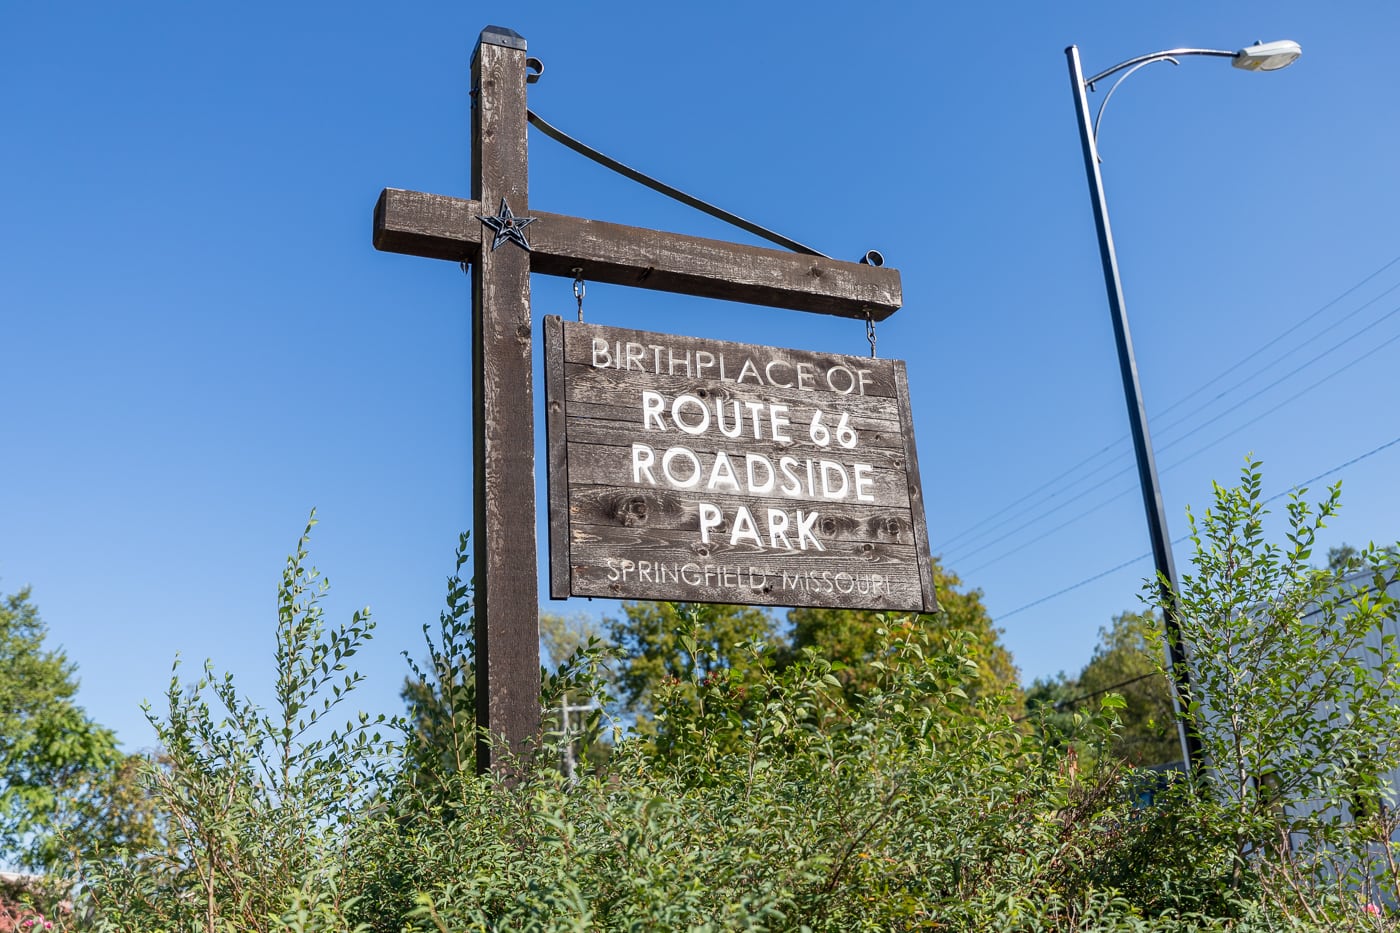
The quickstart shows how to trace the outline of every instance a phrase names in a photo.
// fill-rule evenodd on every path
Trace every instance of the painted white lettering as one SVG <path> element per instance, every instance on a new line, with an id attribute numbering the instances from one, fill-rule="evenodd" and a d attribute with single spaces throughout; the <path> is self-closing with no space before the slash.
<path id="1" fill-rule="evenodd" d="M 788 515 L 784 510 L 768 508 L 767 513 L 767 519 L 770 547 L 775 548 L 781 547 L 788 550 L 793 549 L 787 535 L 789 520 Z"/>
<path id="2" fill-rule="evenodd" d="M 673 447 L 668 449 L 662 458 L 662 472 L 668 482 L 676 488 L 690 488 L 698 484 L 701 479 L 702 471 L 699 459 L 695 452 L 685 447 Z M 690 462 L 690 475 L 683 479 L 677 477 L 672 467 L 672 463 L 677 458 L 687 458 Z"/>
<path id="3" fill-rule="evenodd" d="M 699 524 L 702 544 L 710 543 L 710 530 L 721 528 L 723 522 L 721 510 L 711 503 L 703 502 L 698 504 Z"/>
<path id="4" fill-rule="evenodd" d="M 642 390 L 642 409 L 644 421 L 644 430 L 652 430 L 651 424 L 654 419 L 656 425 L 655 430 L 666 431 L 665 423 L 662 416 L 664 411 L 665 401 L 661 394 L 652 390 Z"/>
<path id="5" fill-rule="evenodd" d="M 609 351 L 609 346 L 605 339 L 596 337 L 592 339 L 592 364 L 594 368 L 607 368 L 612 365 L 612 355 Z"/>
<path id="6" fill-rule="evenodd" d="M 721 489 L 733 492 L 740 492 L 740 486 L 728 454 L 723 451 L 718 451 L 715 456 L 707 486 L 711 490 Z"/>
<path id="7" fill-rule="evenodd" d="M 798 545 L 800 549 L 807 550 L 808 546 L 806 542 L 810 541 L 813 548 L 823 552 L 825 548 L 817 538 L 815 532 L 815 525 L 819 516 L 818 512 L 807 513 L 800 509 L 796 513 L 798 537 Z"/>
<path id="8" fill-rule="evenodd" d="M 739 401 L 735 400 L 731 401 L 733 415 L 732 416 L 733 424 L 732 429 L 725 424 L 725 401 L 717 398 L 715 402 L 715 420 L 720 432 L 726 437 L 737 438 L 742 431 L 742 417 Z"/>
<path id="9" fill-rule="evenodd" d="M 715 366 L 716 360 L 714 353 L 704 350 L 695 350 L 696 378 L 704 378 L 706 370 Z"/>
<path id="10" fill-rule="evenodd" d="M 673 376 L 676 375 L 677 363 L 678 361 L 673 347 L 668 349 L 669 365 L 669 375 Z M 686 351 L 680 361 L 683 365 L 685 374 L 688 378 L 691 374 L 691 360 L 689 351 Z"/>
<path id="11" fill-rule="evenodd" d="M 776 479 L 771 461 L 761 454 L 747 453 L 745 457 L 747 488 L 749 494 L 766 494 L 772 491 Z M 761 465 L 766 475 L 761 483 L 755 478 L 755 467 Z"/>
<path id="12" fill-rule="evenodd" d="M 763 402 L 748 401 L 744 403 L 746 408 L 748 409 L 753 428 L 753 435 L 755 439 L 761 439 L 761 424 L 759 416 L 764 404 Z"/>
<path id="13" fill-rule="evenodd" d="M 872 466 L 868 464 L 858 463 L 853 465 L 852 470 L 854 478 L 855 495 L 857 500 L 867 502 L 875 501 L 873 490 Z"/>
<path id="14" fill-rule="evenodd" d="M 800 494 L 802 489 L 800 478 L 792 472 L 792 468 L 797 466 L 797 460 L 789 456 L 782 456 L 779 461 L 779 467 L 784 477 L 784 481 L 781 486 L 781 491 L 787 496 L 796 496 Z"/>
<path id="15" fill-rule="evenodd" d="M 830 499 L 846 498 L 848 483 L 846 471 L 842 465 L 833 461 L 821 460 L 820 465 L 823 497 Z M 839 488 L 833 488 L 832 483 L 833 478 L 839 479 Z"/>
<path id="16" fill-rule="evenodd" d="M 791 424 L 787 416 L 788 406 L 780 404 L 771 404 L 769 410 L 771 439 L 778 443 L 790 443 L 792 439 L 781 430 Z"/>
<path id="17" fill-rule="evenodd" d="M 674 400 L 671 406 L 671 416 L 676 425 L 681 431 L 693 435 L 700 435 L 708 429 L 710 421 L 710 415 L 709 410 L 699 398 L 687 393 L 679 396 Z M 681 412 L 686 405 L 693 405 L 700 413 L 699 420 L 693 423 L 686 423 L 681 416 Z"/>
<path id="18" fill-rule="evenodd" d="M 653 485 L 658 484 L 651 470 L 655 461 L 655 454 L 653 448 L 645 444 L 635 443 L 632 446 L 632 469 L 633 483 L 641 483 L 644 474 L 647 482 Z"/>
<path id="19" fill-rule="evenodd" d="M 735 516 L 729 542 L 731 546 L 737 545 L 741 539 L 749 540 L 762 549 L 763 543 L 752 514 L 747 507 L 741 505 Z"/>
<path id="20" fill-rule="evenodd" d="M 842 394 L 850 394 L 856 386 L 856 376 L 853 370 L 842 364 L 836 364 L 827 371 L 826 380 L 828 386 L 832 391 Z M 839 388 L 833 377 L 838 372 L 844 373 L 846 382 L 845 388 Z"/>
<path id="21" fill-rule="evenodd" d="M 769 360 L 764 369 L 765 376 L 770 385 L 781 388 L 793 388 L 793 382 L 780 382 L 773 374 L 774 367 L 785 367 L 790 370 L 792 369 L 791 364 L 784 360 L 779 359 Z"/>

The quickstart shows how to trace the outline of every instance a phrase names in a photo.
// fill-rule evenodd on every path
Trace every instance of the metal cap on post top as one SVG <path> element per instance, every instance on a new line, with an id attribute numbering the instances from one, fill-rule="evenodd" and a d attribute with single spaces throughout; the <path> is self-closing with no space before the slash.
<path id="1" fill-rule="evenodd" d="M 508 28 L 493 25 L 485 28 L 481 33 L 479 39 L 480 44 L 494 45 L 521 51 L 527 51 L 526 40 L 520 34 Z"/>

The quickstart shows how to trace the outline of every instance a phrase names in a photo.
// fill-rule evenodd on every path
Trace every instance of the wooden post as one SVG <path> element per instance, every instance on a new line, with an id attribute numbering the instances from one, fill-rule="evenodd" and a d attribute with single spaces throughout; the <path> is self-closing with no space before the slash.
<path id="1" fill-rule="evenodd" d="M 493 741 L 478 741 L 478 769 L 509 773 L 508 758 L 525 754 L 540 725 L 537 560 L 535 526 L 533 392 L 530 272 L 568 277 L 580 266 L 589 280 L 868 320 L 882 320 L 902 306 L 900 274 L 892 269 L 546 213 L 528 214 L 526 40 L 510 29 L 490 25 L 481 33 L 471 64 L 472 132 L 471 200 L 386 188 L 374 211 L 373 244 L 383 250 L 472 264 L 474 496 L 477 724 Z"/>
<path id="2" fill-rule="evenodd" d="M 535 503 L 532 347 L 529 252 L 513 239 L 495 249 L 484 247 L 472 267 L 474 489 L 477 723 L 492 739 L 478 739 L 477 768 L 501 770 L 503 751 L 519 757 L 538 730 L 540 681 Z M 527 216 L 528 196 L 525 40 L 512 30 L 488 26 L 481 34 L 472 62 L 472 199 L 483 205 L 482 214 L 494 214 L 503 200 L 517 218 Z M 472 216 L 466 223 L 480 227 L 482 221 Z"/>

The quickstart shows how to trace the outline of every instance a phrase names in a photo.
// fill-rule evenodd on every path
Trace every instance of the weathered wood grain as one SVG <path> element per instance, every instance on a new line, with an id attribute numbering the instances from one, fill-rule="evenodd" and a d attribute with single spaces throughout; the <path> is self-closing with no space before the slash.
<path id="1" fill-rule="evenodd" d="M 884 564 L 865 568 L 812 566 L 765 556 L 727 561 L 698 558 L 677 561 L 621 558 L 602 550 L 596 555 L 583 551 L 572 569 L 573 586 L 577 595 L 618 598 L 730 603 L 783 606 L 807 606 L 918 612 L 922 601 L 919 574 L 909 562 L 894 570 Z"/>
<path id="2" fill-rule="evenodd" d="M 874 320 L 883 320 L 902 306 L 902 288 L 898 270 L 567 216 L 535 211 L 527 233 L 532 246 L 531 263 L 534 272 L 573 278 L 573 269 L 582 267 L 586 280 L 862 319 L 868 310 Z M 388 188 L 382 191 L 374 213 L 374 246 L 381 251 L 476 263 L 482 255 L 481 213 L 494 214 L 497 205 L 489 198 L 466 199 Z"/>
<path id="3" fill-rule="evenodd" d="M 576 442 L 628 447 L 634 442 L 645 443 L 655 448 L 684 445 L 695 449 L 760 452 L 773 459 L 783 455 L 862 462 L 903 471 L 906 453 L 901 435 L 894 431 L 874 436 L 875 432 L 860 433 L 860 442 L 856 448 L 846 449 L 836 445 L 824 448 L 815 445 L 806 437 L 807 423 L 793 424 L 786 441 L 769 441 L 754 441 L 751 432 L 733 439 L 708 436 L 697 438 L 675 431 L 644 430 L 639 420 L 633 423 L 604 419 L 568 418 L 567 423 L 569 437 Z M 873 422 L 851 420 L 856 430 Z M 621 406 L 608 409 L 609 414 L 615 414 Z"/>
<path id="4" fill-rule="evenodd" d="M 625 404 L 618 404 L 622 399 L 616 396 L 606 402 L 590 401 L 574 398 L 568 400 L 569 424 L 595 422 L 601 425 L 619 426 L 634 432 L 642 432 L 642 418 L 639 402 L 635 399 Z M 851 427 L 859 433 L 860 443 L 858 450 L 867 446 L 885 448 L 899 448 L 904 445 L 900 422 L 881 419 L 867 419 L 853 416 L 850 420 Z M 808 429 L 808 422 L 804 422 L 799 426 L 805 433 Z M 810 410 L 806 414 L 810 420 Z"/>
<path id="5" fill-rule="evenodd" d="M 569 483 L 571 488 L 576 485 L 610 485 L 628 489 L 671 489 L 704 499 L 712 495 L 705 485 L 715 468 L 717 453 L 695 449 L 701 476 L 698 483 L 688 489 L 678 489 L 666 483 L 659 466 L 651 472 L 657 480 L 655 484 L 647 482 L 644 475 L 640 481 L 633 479 L 631 448 L 571 442 L 569 452 Z M 884 469 L 870 473 L 869 493 L 874 500 L 863 504 L 885 507 L 909 508 L 909 486 L 903 472 Z M 789 506 L 834 507 L 844 504 L 860 504 L 848 477 L 847 495 L 841 498 L 824 498 L 819 491 L 816 496 L 790 496 L 780 493 L 772 497 L 775 504 L 785 501 Z M 813 458 L 812 478 L 820 491 L 821 475 L 817 458 Z M 849 469 L 851 460 L 834 455 L 825 459 Z M 803 487 L 807 484 L 805 455 L 800 466 Z M 675 472 L 689 470 L 689 460 L 684 467 L 677 466 Z M 741 454 L 738 465 L 741 469 L 744 465 Z M 681 478 L 688 480 L 688 472 Z"/>
<path id="6" fill-rule="evenodd" d="M 477 768 L 498 770 L 508 761 L 527 754 L 540 722 L 537 571 L 533 449 L 533 394 L 529 253 L 509 242 L 499 249 L 482 251 L 472 269 L 474 470 L 477 478 L 474 501 L 477 721 L 483 732 L 477 747 Z M 472 187 L 475 200 L 495 206 L 504 198 L 519 217 L 528 212 L 524 41 L 512 33 L 491 28 L 483 32 L 472 60 L 471 79 L 476 91 L 472 119 Z"/>
<path id="7" fill-rule="evenodd" d="M 569 494 L 568 518 L 573 526 L 631 529 L 685 530 L 693 538 L 698 525 L 698 497 L 666 490 L 572 485 Z M 847 546 L 863 550 L 864 544 L 897 544 L 915 547 L 917 540 L 908 509 L 861 505 L 805 508 L 809 503 L 797 503 L 806 510 L 818 512 L 817 535 L 822 544 L 832 550 Z M 768 508 L 791 509 L 795 503 L 778 498 L 725 495 L 708 495 L 704 499 L 722 508 L 725 518 L 715 529 L 715 536 L 727 538 L 732 528 L 731 517 L 740 505 L 746 506 L 762 521 L 761 511 Z"/>
<path id="8" fill-rule="evenodd" d="M 906 470 L 912 450 L 903 363 L 658 335 L 566 322 L 546 326 L 550 391 L 562 394 L 559 416 L 550 429 L 563 432 L 567 478 L 549 485 L 558 511 L 562 484 L 568 513 L 568 588 L 578 595 L 919 611 L 934 606 L 926 531 L 910 506 L 919 481 Z M 865 369 L 861 388 L 878 387 L 879 395 L 849 395 L 813 384 L 809 387 L 761 386 L 720 380 L 717 365 L 704 375 L 672 372 L 674 353 L 697 355 L 804 362 L 814 375 L 834 366 Z M 605 352 L 593 353 L 593 339 L 613 340 L 613 362 L 626 357 L 625 345 L 664 347 L 647 365 L 611 366 Z M 731 417 L 722 428 L 716 419 L 702 429 L 699 408 L 738 402 L 747 420 L 741 432 Z M 684 408 L 660 416 L 643 414 L 643 391 L 655 391 L 664 399 L 691 396 Z M 817 410 L 832 433 L 843 422 L 856 432 L 849 447 L 810 433 L 811 417 Z M 770 414 L 774 405 L 786 406 L 776 441 Z M 668 478 L 662 460 L 672 448 L 683 448 Z M 863 464 L 860 492 L 872 501 L 857 499 L 854 465 Z M 729 460 L 734 475 L 714 470 L 721 456 Z M 834 483 L 821 485 L 823 460 Z M 690 485 L 692 456 L 701 479 Z M 760 456 L 774 467 L 771 486 Z M 748 480 L 749 456 L 754 457 L 754 483 Z M 693 431 L 683 431 L 674 419 L 680 416 Z"/>
<path id="9" fill-rule="evenodd" d="M 595 368 L 577 364 L 565 364 L 567 390 L 571 400 L 588 403 L 598 401 L 635 407 L 644 389 L 659 392 L 669 400 L 683 393 L 699 397 L 711 410 L 716 402 L 724 402 L 726 413 L 732 409 L 732 402 L 786 405 L 789 411 L 803 411 L 809 420 L 813 409 L 836 406 L 851 418 L 883 422 L 897 432 L 901 427 L 896 398 L 807 392 L 791 389 L 707 382 L 693 378 L 661 376 Z M 636 420 L 640 423 L 640 410 L 638 406 Z"/>
<path id="10" fill-rule="evenodd" d="M 899 409 L 904 428 L 903 433 L 906 446 L 906 474 L 908 478 L 909 498 L 917 548 L 922 557 L 919 563 L 924 612 L 938 611 L 935 585 L 933 579 L 925 507 L 922 498 L 920 477 L 913 426 L 906 371 L 900 366 L 897 377 L 897 385 L 900 401 Z"/>
<path id="11" fill-rule="evenodd" d="M 774 389 L 790 388 L 800 394 L 853 394 L 894 399 L 898 393 L 894 372 L 898 361 L 860 356 L 756 345 L 731 341 L 719 342 L 686 336 L 610 327 L 605 330 L 589 325 L 566 327 L 564 357 L 566 364 L 580 364 L 606 372 L 620 369 L 635 376 L 646 375 L 693 379 L 707 384 Z M 849 381 L 828 385 L 820 375 L 836 367 L 867 373 L 856 393 L 848 393 Z M 755 363 L 753 375 L 744 375 L 744 361 Z M 606 341 L 595 348 L 594 339 Z M 701 361 L 700 352 L 708 355 Z M 765 375 L 771 362 L 773 369 Z"/>
<path id="12" fill-rule="evenodd" d="M 550 503 L 564 503 L 568 501 L 568 479 L 562 321 L 558 316 L 547 316 L 542 323 L 545 335 L 546 447 L 548 494 Z M 569 595 L 569 551 L 568 530 L 569 518 L 567 510 L 562 508 L 549 508 L 550 596 L 554 599 L 566 599 Z"/>

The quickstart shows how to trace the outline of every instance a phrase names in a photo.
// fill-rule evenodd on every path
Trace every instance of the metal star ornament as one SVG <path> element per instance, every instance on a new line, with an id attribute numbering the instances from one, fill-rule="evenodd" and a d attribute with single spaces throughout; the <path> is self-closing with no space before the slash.
<path id="1" fill-rule="evenodd" d="M 496 216 L 479 216 L 480 220 L 495 233 L 491 247 L 493 252 L 505 242 L 513 242 L 528 252 L 532 251 L 531 246 L 523 231 L 525 227 L 537 219 L 530 217 L 516 217 L 507 203 L 506 199 L 502 198 Z"/>

